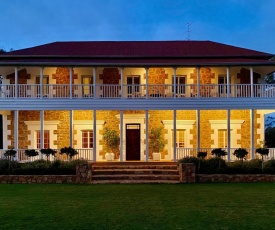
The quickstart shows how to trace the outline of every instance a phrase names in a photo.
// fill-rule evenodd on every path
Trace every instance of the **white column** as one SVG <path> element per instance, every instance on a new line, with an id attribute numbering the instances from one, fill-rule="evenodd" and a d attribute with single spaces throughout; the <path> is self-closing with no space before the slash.
<path id="1" fill-rule="evenodd" d="M 173 86 L 174 88 L 174 97 L 175 99 L 177 95 L 176 94 L 176 74 L 177 68 L 173 68 L 174 72 Z"/>
<path id="2" fill-rule="evenodd" d="M 73 110 L 70 110 L 70 147 L 74 148 L 73 147 L 73 138 L 74 140 L 73 135 Z"/>
<path id="3" fill-rule="evenodd" d="M 44 111 L 42 110 L 40 110 L 40 147 L 39 145 L 40 149 L 44 149 Z M 39 158 L 42 159 L 43 159 L 43 156 L 41 152 L 39 154 Z"/>
<path id="4" fill-rule="evenodd" d="M 251 147 L 251 158 L 254 159 L 254 109 L 251 109 L 250 112 L 251 117 L 250 122 L 251 135 L 250 136 L 251 144 L 250 149 Z"/>
<path id="5" fill-rule="evenodd" d="M 229 163 L 231 159 L 230 158 L 231 142 L 231 133 L 230 129 L 231 131 L 230 122 L 230 109 L 228 109 L 227 112 L 227 141 L 228 139 L 227 143 L 228 141 L 227 145 L 228 161 Z"/>
<path id="6" fill-rule="evenodd" d="M 73 68 L 70 67 L 69 69 L 70 71 L 70 99 L 72 99 L 72 93 L 73 89 L 72 91 L 73 76 Z"/>
<path id="7" fill-rule="evenodd" d="M 146 99 L 148 99 L 149 90 L 148 87 L 148 68 L 145 68 L 146 72 Z"/>
<path id="8" fill-rule="evenodd" d="M 19 156 L 18 149 L 18 114 L 19 114 L 18 110 L 14 110 L 14 149 L 17 150 L 17 156 L 15 160 L 18 160 L 18 154 Z"/>
<path id="9" fill-rule="evenodd" d="M 196 120 L 197 124 L 197 152 L 201 151 L 200 150 L 200 110 L 197 110 L 197 122 Z"/>
<path id="10" fill-rule="evenodd" d="M 251 96 L 253 99 L 254 95 L 254 91 L 253 76 L 253 67 L 250 67 L 250 80 L 251 92 Z"/>
<path id="11" fill-rule="evenodd" d="M 96 162 L 96 155 L 97 147 L 96 149 L 97 145 L 96 147 L 97 140 L 96 131 L 97 133 L 96 120 L 96 110 L 93 110 L 93 162 Z"/>
<path id="12" fill-rule="evenodd" d="M 229 99 L 231 90 L 230 85 L 230 71 L 229 67 L 226 68 L 227 76 L 227 96 Z"/>
<path id="13" fill-rule="evenodd" d="M 43 67 L 41 67 L 40 70 L 40 92 L 39 90 L 40 95 L 40 99 L 44 98 L 43 97 Z"/>
<path id="14" fill-rule="evenodd" d="M 173 133 L 174 137 L 173 144 L 173 151 L 174 149 L 173 154 L 173 161 L 176 162 L 177 160 L 177 155 L 176 140 L 176 133 L 177 129 L 176 125 L 177 121 L 177 112 L 178 111 L 174 110 L 173 125 Z"/>
<path id="15" fill-rule="evenodd" d="M 200 67 L 197 67 L 197 97 L 200 97 Z"/>
<path id="16" fill-rule="evenodd" d="M 146 123 L 146 162 L 148 162 L 149 158 L 149 140 L 148 142 L 149 138 L 149 132 L 148 127 L 149 129 L 148 120 L 148 116 L 149 118 L 148 114 L 148 110 L 146 110 L 146 119 L 145 117 Z"/>
<path id="17" fill-rule="evenodd" d="M 121 96 L 120 94 L 122 100 L 124 94 L 122 93 L 124 92 L 123 89 L 123 77 L 124 79 L 123 74 L 123 69 L 121 66 L 120 71 L 121 79 L 120 80 L 121 92 Z"/>
<path id="18" fill-rule="evenodd" d="M 120 114 L 120 162 L 123 162 L 123 124 L 124 126 L 123 121 L 123 112 L 121 109 Z"/>
<path id="19" fill-rule="evenodd" d="M 15 67 L 15 87 L 14 91 L 15 90 L 14 96 L 17 100 L 18 96 L 18 67 Z"/>
<path id="20" fill-rule="evenodd" d="M 94 66 L 93 71 L 93 92 L 94 96 L 93 94 L 95 100 L 97 96 L 96 85 L 96 69 Z"/>

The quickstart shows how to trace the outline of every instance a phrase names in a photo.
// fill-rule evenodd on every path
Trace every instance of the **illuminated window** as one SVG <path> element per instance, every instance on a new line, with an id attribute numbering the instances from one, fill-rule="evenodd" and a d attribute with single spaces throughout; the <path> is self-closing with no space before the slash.
<path id="1" fill-rule="evenodd" d="M 138 76 L 127 76 L 127 87 L 128 95 L 129 95 L 140 92 L 140 77 Z"/>
<path id="2" fill-rule="evenodd" d="M 49 77 L 48 75 L 44 75 L 43 78 L 43 83 L 42 81 L 43 86 L 42 86 L 43 88 L 42 93 L 43 91 L 43 95 L 47 95 L 49 92 L 48 93 L 49 89 L 47 85 L 49 84 Z M 36 79 L 36 84 L 40 84 L 40 76 L 37 76 Z M 38 90 L 37 94 L 41 94 L 40 93 Z M 39 88 L 37 89 L 39 90 Z"/>
<path id="3" fill-rule="evenodd" d="M 218 132 L 218 148 L 227 148 L 228 144 L 227 134 L 227 130 L 225 129 L 219 129 Z"/>
<path id="4" fill-rule="evenodd" d="M 185 94 L 185 88 L 186 80 L 186 76 L 176 76 L 176 92 L 175 92 L 174 87 L 174 86 L 173 85 L 173 89 L 172 91 L 176 93 L 177 94 Z M 173 80 L 172 85 L 174 84 L 174 76 L 172 79 L 172 82 Z"/>
<path id="5" fill-rule="evenodd" d="M 82 133 L 82 148 L 93 148 L 93 131 L 91 130 L 83 130 Z"/>
<path id="6" fill-rule="evenodd" d="M 183 129 L 177 129 L 176 132 L 176 147 L 179 148 L 184 148 L 185 146 L 185 130 Z M 172 129 L 172 143 L 174 143 L 174 132 Z"/>
<path id="7" fill-rule="evenodd" d="M 86 95 L 92 95 L 93 93 L 93 76 L 89 75 L 83 75 L 82 78 L 83 89 L 83 93 L 84 97 Z"/>
<path id="8" fill-rule="evenodd" d="M 50 148 L 50 134 L 49 130 L 44 130 L 44 148 Z M 38 149 L 40 149 L 41 138 L 40 131 L 37 130 L 36 133 L 36 144 L 37 142 L 36 147 Z"/>

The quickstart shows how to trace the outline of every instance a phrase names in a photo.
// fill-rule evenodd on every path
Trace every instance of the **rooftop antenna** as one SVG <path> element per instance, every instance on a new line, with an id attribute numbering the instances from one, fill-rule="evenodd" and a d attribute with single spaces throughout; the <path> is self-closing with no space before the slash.
<path id="1" fill-rule="evenodd" d="M 191 27 L 192 23 L 188 22 L 187 25 L 187 35 L 186 40 L 189 41 L 190 41 L 191 33 Z"/>

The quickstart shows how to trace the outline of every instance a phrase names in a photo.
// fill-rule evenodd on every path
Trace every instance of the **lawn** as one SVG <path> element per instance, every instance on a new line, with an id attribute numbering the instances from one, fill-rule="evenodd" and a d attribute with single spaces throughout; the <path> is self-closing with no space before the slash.
<path id="1" fill-rule="evenodd" d="M 187 184 L 165 185 L 160 184 L 144 185 L 31 185 L 0 184 L 0 230 L 14 229 L 22 229 L 26 230 L 35 229 L 62 229 L 113 229 L 196 229 L 275 229 L 275 183 L 227 184 Z"/>

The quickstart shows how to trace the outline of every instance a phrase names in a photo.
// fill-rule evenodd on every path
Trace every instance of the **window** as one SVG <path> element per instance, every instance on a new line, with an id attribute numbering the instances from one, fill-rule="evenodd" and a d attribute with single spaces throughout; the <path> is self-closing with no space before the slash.
<path id="1" fill-rule="evenodd" d="M 176 132 L 176 147 L 179 148 L 184 148 L 185 146 L 185 130 L 183 129 L 177 129 Z M 172 129 L 172 143 L 174 143 L 174 132 Z"/>
<path id="2" fill-rule="evenodd" d="M 82 148 L 93 148 L 93 131 L 91 130 L 82 130 Z"/>
<path id="3" fill-rule="evenodd" d="M 228 144 L 227 134 L 227 130 L 225 129 L 219 129 L 218 132 L 218 148 L 227 148 Z"/>
<path id="4" fill-rule="evenodd" d="M 173 88 L 173 92 L 177 93 L 175 94 L 181 94 L 179 95 L 185 94 L 185 88 L 186 80 L 186 76 L 176 76 L 176 92 L 174 89 L 174 85 Z M 171 79 L 173 80 L 172 85 L 174 84 L 174 77 Z"/>
<path id="5" fill-rule="evenodd" d="M 227 82 L 227 78 L 226 75 L 219 75 L 218 77 L 219 91 L 219 95 L 226 93 L 227 93 L 227 84 L 226 86 Z"/>
<path id="6" fill-rule="evenodd" d="M 139 93 L 140 91 L 140 77 L 138 76 L 128 76 L 127 79 L 127 91 L 128 95 L 133 95 L 131 94 Z"/>
<path id="7" fill-rule="evenodd" d="M 93 76 L 89 75 L 83 75 L 82 77 L 83 93 L 84 97 L 87 96 L 89 97 L 93 95 Z"/>
<path id="8" fill-rule="evenodd" d="M 48 130 L 44 130 L 44 148 L 50 148 L 50 131 Z M 36 148 L 39 149 L 40 149 L 41 137 L 40 132 L 38 129 L 36 132 Z"/>
<path id="9" fill-rule="evenodd" d="M 49 84 L 49 77 L 48 75 L 44 75 L 43 78 L 43 83 L 42 81 L 43 87 L 42 91 L 43 95 L 48 95 L 49 91 L 49 89 L 47 85 Z M 40 76 L 36 76 L 36 84 L 39 85 L 40 83 Z M 40 94 L 40 87 L 38 87 L 37 90 L 37 94 Z"/>

